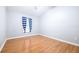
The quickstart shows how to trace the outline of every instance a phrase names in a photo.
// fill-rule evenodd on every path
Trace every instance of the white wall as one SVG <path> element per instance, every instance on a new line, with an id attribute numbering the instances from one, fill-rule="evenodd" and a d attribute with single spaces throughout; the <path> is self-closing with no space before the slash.
<path id="1" fill-rule="evenodd" d="M 2 46 L 4 41 L 5 41 L 6 37 L 6 8 L 5 7 L 1 7 L 0 5 L 0 49 L 1 47 Z"/>
<path id="2" fill-rule="evenodd" d="M 52 37 L 58 38 L 63 40 L 72 42 L 77 43 L 79 43 L 79 7 L 57 7 L 53 8 L 53 9 L 49 11 L 43 16 L 42 17 L 40 21 L 41 34 L 46 35 Z"/>
<path id="3" fill-rule="evenodd" d="M 49 11 L 44 15 L 40 18 L 24 14 L 25 13 L 20 13 L 11 11 L 7 11 L 7 21 L 6 18 L 6 7 L 0 7 L 0 28 L 1 26 L 0 31 L 0 48 L 1 46 L 5 40 L 6 38 L 6 33 L 8 38 L 20 36 L 27 35 L 38 34 L 42 34 L 53 37 L 58 38 L 63 40 L 72 42 L 77 43 L 79 44 L 79 7 L 56 7 Z M 24 16 L 32 18 L 33 22 L 32 28 L 33 28 L 31 33 L 23 33 L 22 24 L 22 16 Z M 7 34 L 6 31 L 6 20 L 7 22 Z"/>
<path id="4" fill-rule="evenodd" d="M 7 16 L 8 16 L 7 19 L 8 20 L 7 23 L 8 23 L 7 26 L 7 30 L 8 36 L 7 34 L 8 38 L 21 36 L 26 35 L 38 34 L 39 33 L 39 29 L 38 25 L 40 25 L 38 23 L 39 21 L 37 17 L 32 16 L 22 13 L 10 11 L 8 11 Z M 32 18 L 32 25 L 33 23 L 32 28 L 32 32 L 28 33 L 23 33 L 22 20 L 22 16 L 24 16 Z"/>
<path id="5" fill-rule="evenodd" d="M 58 38 L 63 40 L 72 42 L 77 43 L 79 44 L 79 33 L 78 35 L 79 31 L 79 7 L 56 7 L 54 8 L 49 11 L 44 15 L 40 18 L 24 14 L 24 13 L 15 12 L 11 11 L 8 11 L 7 16 L 8 16 L 7 19 L 7 24 L 8 22 L 7 27 L 7 34 L 8 32 L 7 36 L 8 38 L 20 36 L 26 35 L 37 34 L 42 34 L 53 37 Z M 33 28 L 31 33 L 23 33 L 22 24 L 21 20 L 22 22 L 22 16 L 31 17 L 33 21 L 33 27 L 31 28 Z"/>

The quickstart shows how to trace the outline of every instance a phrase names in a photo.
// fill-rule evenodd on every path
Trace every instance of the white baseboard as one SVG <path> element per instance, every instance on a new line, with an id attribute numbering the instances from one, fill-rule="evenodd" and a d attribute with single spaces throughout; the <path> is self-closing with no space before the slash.
<path id="1" fill-rule="evenodd" d="M 68 44 L 75 45 L 73 46 L 78 46 L 79 48 L 79 44 L 67 41 L 57 38 L 50 36 L 45 35 L 41 34 L 40 35 L 53 39 L 63 42 L 67 43 Z"/>
<path id="2" fill-rule="evenodd" d="M 31 36 L 38 35 L 40 34 L 30 34 L 32 35 L 27 35 L 19 36 L 15 37 L 7 38 L 7 40 L 18 38 L 26 37 Z"/>
<path id="3" fill-rule="evenodd" d="M 4 46 L 7 40 L 5 38 L 5 40 L 1 46 L 0 49 L 0 53 L 2 50 L 2 49 Z"/>

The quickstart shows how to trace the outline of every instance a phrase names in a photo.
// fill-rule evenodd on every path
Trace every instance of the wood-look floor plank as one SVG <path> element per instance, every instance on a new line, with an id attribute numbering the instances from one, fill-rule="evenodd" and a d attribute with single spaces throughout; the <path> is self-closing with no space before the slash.
<path id="1" fill-rule="evenodd" d="M 77 52 L 78 54 L 79 50 L 79 47 L 77 46 L 71 45 L 66 43 L 51 39 L 50 38 L 39 35 L 35 35 L 37 36 L 32 36 L 19 38 L 8 40 L 7 41 L 4 46 L 1 52 L 3 52 L 8 53 L 6 52 L 11 53 L 53 53 L 51 52 L 56 53 L 73 53 Z"/>

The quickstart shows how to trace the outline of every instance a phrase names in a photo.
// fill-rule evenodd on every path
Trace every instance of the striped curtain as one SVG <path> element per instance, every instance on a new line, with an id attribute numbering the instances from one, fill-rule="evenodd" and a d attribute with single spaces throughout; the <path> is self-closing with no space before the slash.
<path id="1" fill-rule="evenodd" d="M 26 32 L 26 27 L 27 21 L 27 17 L 22 17 L 22 24 L 24 32 L 25 34 Z"/>
<path id="2" fill-rule="evenodd" d="M 32 27 L 32 20 L 33 19 L 29 18 L 29 29 L 31 33 Z"/>
<path id="3" fill-rule="evenodd" d="M 31 32 L 32 28 L 32 19 L 31 18 L 23 17 L 22 18 L 22 24 L 24 32 L 25 34 L 26 32 L 27 26 L 27 22 L 29 21 L 29 26 L 28 24 L 29 28 L 29 32 Z M 28 21 L 26 20 L 28 19 Z"/>

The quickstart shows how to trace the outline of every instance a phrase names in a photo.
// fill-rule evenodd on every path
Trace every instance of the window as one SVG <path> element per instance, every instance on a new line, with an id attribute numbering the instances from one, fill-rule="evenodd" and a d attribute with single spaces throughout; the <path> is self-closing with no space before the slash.
<path id="1" fill-rule="evenodd" d="M 29 21 L 29 19 L 27 19 L 27 23 L 26 28 L 27 26 L 26 31 L 26 32 L 30 32 Z"/>
<path id="2" fill-rule="evenodd" d="M 22 16 L 22 21 L 23 31 L 24 33 L 31 32 L 32 28 L 32 19 L 31 18 L 23 17 Z"/>

